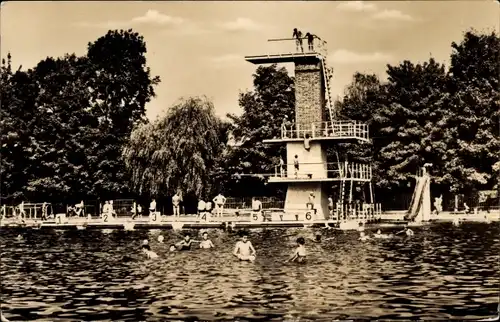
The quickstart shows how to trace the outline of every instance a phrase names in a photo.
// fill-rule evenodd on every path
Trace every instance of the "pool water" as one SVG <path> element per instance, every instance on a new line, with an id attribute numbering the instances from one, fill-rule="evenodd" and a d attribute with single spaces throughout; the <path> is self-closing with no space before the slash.
<path id="1" fill-rule="evenodd" d="M 412 228 L 416 236 L 403 236 L 385 240 L 358 241 L 358 232 L 317 229 L 268 229 L 250 230 L 250 239 L 257 251 L 257 260 L 253 263 L 238 261 L 231 253 L 239 235 L 218 230 L 209 230 L 209 237 L 217 248 L 210 250 L 199 249 L 169 253 L 169 244 L 182 239 L 182 232 L 164 231 L 83 231 L 2 230 L 0 234 L 2 307 L 5 316 L 11 320 L 68 321 L 127 321 L 212 320 L 293 321 L 369 318 L 388 319 L 475 319 L 496 316 L 499 299 L 499 280 L 500 224 L 466 223 L 458 227 L 444 223 Z M 284 263 L 291 253 L 299 236 L 314 238 L 316 231 L 324 235 L 321 243 L 305 242 L 308 256 L 306 264 Z M 148 261 L 140 250 L 143 239 L 149 239 L 151 247 L 161 257 Z M 163 244 L 157 243 L 158 234 L 166 236 Z M 16 240 L 17 234 L 22 234 L 25 240 Z M 192 230 L 196 240 L 200 231 Z"/>

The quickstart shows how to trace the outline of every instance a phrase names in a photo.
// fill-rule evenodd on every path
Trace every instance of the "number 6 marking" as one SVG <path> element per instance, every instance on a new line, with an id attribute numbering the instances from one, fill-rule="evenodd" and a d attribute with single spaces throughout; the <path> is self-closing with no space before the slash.
<path id="1" fill-rule="evenodd" d="M 306 220 L 311 220 L 312 216 L 311 218 L 311 213 L 309 212 L 307 212 L 305 216 L 306 218 Z"/>

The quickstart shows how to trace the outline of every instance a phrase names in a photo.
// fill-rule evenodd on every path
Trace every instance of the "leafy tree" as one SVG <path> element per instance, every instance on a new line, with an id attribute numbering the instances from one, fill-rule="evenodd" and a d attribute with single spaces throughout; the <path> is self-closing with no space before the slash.
<path id="1" fill-rule="evenodd" d="M 498 72 L 500 68 L 500 39 L 495 33 L 487 34 L 479 34 L 473 31 L 467 31 L 461 43 L 452 43 L 451 63 L 449 73 L 450 78 L 449 91 L 450 98 L 449 113 L 447 124 L 449 134 L 446 138 L 448 149 L 445 157 L 447 173 L 452 191 L 467 192 L 480 187 L 489 189 L 495 184 L 496 178 L 491 176 L 493 172 L 493 166 L 498 160 L 500 153 L 500 96 Z"/>
<path id="2" fill-rule="evenodd" d="M 158 197 L 170 197 L 179 190 L 184 194 L 200 197 L 211 192 L 213 179 L 211 175 L 215 168 L 218 157 L 224 151 L 226 139 L 222 136 L 227 132 L 227 124 L 223 123 L 215 116 L 213 104 L 205 98 L 190 98 L 180 101 L 168 110 L 167 114 L 155 122 L 143 125 L 133 131 L 130 139 L 123 152 L 126 165 L 132 175 L 132 186 L 140 194 L 147 194 Z"/>
<path id="3" fill-rule="evenodd" d="M 145 105 L 154 94 L 153 88 L 159 81 L 159 77 L 151 77 L 145 58 L 146 48 L 143 38 L 131 30 L 125 31 L 110 31 L 89 45 L 87 56 L 67 55 L 60 58 L 45 58 L 33 70 L 12 72 L 9 54 L 7 62 L 3 61 L 1 78 L 2 112 L 2 151 L 1 176 L 3 185 L 2 194 L 16 198 L 23 196 L 32 200 L 76 199 L 94 197 L 115 197 L 128 191 L 125 168 L 121 155 L 122 146 L 128 140 L 131 130 L 137 123 L 144 122 Z"/>
<path id="4" fill-rule="evenodd" d="M 133 128 L 136 124 L 144 122 L 145 112 L 145 106 L 155 94 L 154 88 L 160 81 L 158 76 L 152 77 L 149 69 L 146 65 L 146 45 L 142 36 L 131 30 L 113 30 L 88 45 L 89 75 L 88 85 L 91 90 L 91 96 L 90 101 L 93 115 L 98 121 L 95 142 L 88 152 L 93 156 L 90 166 L 95 169 L 95 181 L 92 186 L 91 193 L 97 196 L 120 194 L 125 194 L 128 190 L 127 184 L 128 180 L 121 155 L 122 148 L 128 139 Z"/>
<path id="5" fill-rule="evenodd" d="M 16 201 L 25 196 L 25 188 L 27 180 L 25 168 L 29 162 L 28 157 L 29 147 L 34 111 L 33 107 L 35 98 L 32 82 L 28 74 L 20 69 L 13 73 L 11 63 L 11 56 L 9 52 L 6 59 L 2 59 L 0 78 L 0 140 L 1 144 L 0 173 L 0 181 L 2 185 L 2 197 L 9 201 Z"/>
<path id="6" fill-rule="evenodd" d="M 244 112 L 240 117 L 233 114 L 228 115 L 234 126 L 232 133 L 238 146 L 229 151 L 225 169 L 234 173 L 257 174 L 274 173 L 274 165 L 278 164 L 279 156 L 284 156 L 284 146 L 266 145 L 261 141 L 280 136 L 281 123 L 285 115 L 294 120 L 295 114 L 294 108 L 295 104 L 294 81 L 288 74 L 285 68 L 278 69 L 276 64 L 267 67 L 259 66 L 253 76 L 254 90 L 239 94 L 239 103 Z M 263 180 L 250 177 L 242 177 L 231 189 L 234 194 L 245 193 L 236 191 L 237 187 L 244 186 L 246 191 L 252 190 L 252 192 L 258 191 L 267 192 Z"/>

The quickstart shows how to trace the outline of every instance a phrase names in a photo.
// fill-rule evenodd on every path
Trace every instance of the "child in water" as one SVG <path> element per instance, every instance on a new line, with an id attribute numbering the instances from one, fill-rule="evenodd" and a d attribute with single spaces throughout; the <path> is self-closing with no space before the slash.
<path id="1" fill-rule="evenodd" d="M 256 257 L 256 252 L 252 244 L 248 239 L 248 235 L 244 232 L 240 241 L 237 242 L 233 251 L 233 255 L 237 257 L 238 259 L 243 260 L 250 261 L 254 261 Z"/>
<path id="2" fill-rule="evenodd" d="M 186 233 L 183 240 L 177 243 L 175 246 L 177 249 L 178 250 L 190 250 L 191 248 L 192 243 L 197 242 L 197 241 L 191 239 L 191 235 L 188 233 Z"/>
<path id="3" fill-rule="evenodd" d="M 360 235 L 359 240 L 361 241 L 365 241 L 370 239 L 370 236 L 365 235 L 365 233 L 364 232 L 360 232 Z"/>
<path id="4" fill-rule="evenodd" d="M 155 252 L 151 251 L 151 249 L 149 245 L 147 240 L 144 240 L 143 242 L 142 249 L 143 253 L 147 255 L 148 259 L 151 259 L 158 258 L 158 256 Z"/>
<path id="5" fill-rule="evenodd" d="M 294 262 L 292 261 L 298 260 L 296 261 L 300 263 L 304 261 L 305 261 L 306 257 L 305 243 L 305 239 L 302 237 L 298 237 L 296 243 L 297 241 L 297 247 L 294 252 L 291 256 L 286 262 L 290 261 Z"/>
<path id="6" fill-rule="evenodd" d="M 210 248 L 214 248 L 214 246 L 211 240 L 209 239 L 208 238 L 208 233 L 206 232 L 205 231 L 202 235 L 202 241 L 200 243 L 200 248 L 208 249 Z"/>

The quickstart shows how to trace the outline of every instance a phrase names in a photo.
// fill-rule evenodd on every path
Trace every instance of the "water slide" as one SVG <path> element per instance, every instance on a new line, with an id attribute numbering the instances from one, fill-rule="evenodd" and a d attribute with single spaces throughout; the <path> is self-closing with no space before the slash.
<path id="1" fill-rule="evenodd" d="M 416 185 L 412 198 L 408 212 L 405 216 L 405 220 L 414 220 L 418 214 L 420 209 L 421 206 L 422 208 L 423 201 L 423 197 L 425 188 L 428 183 L 429 179 L 429 177 L 425 176 L 423 177 L 417 177 L 416 181 Z"/>

